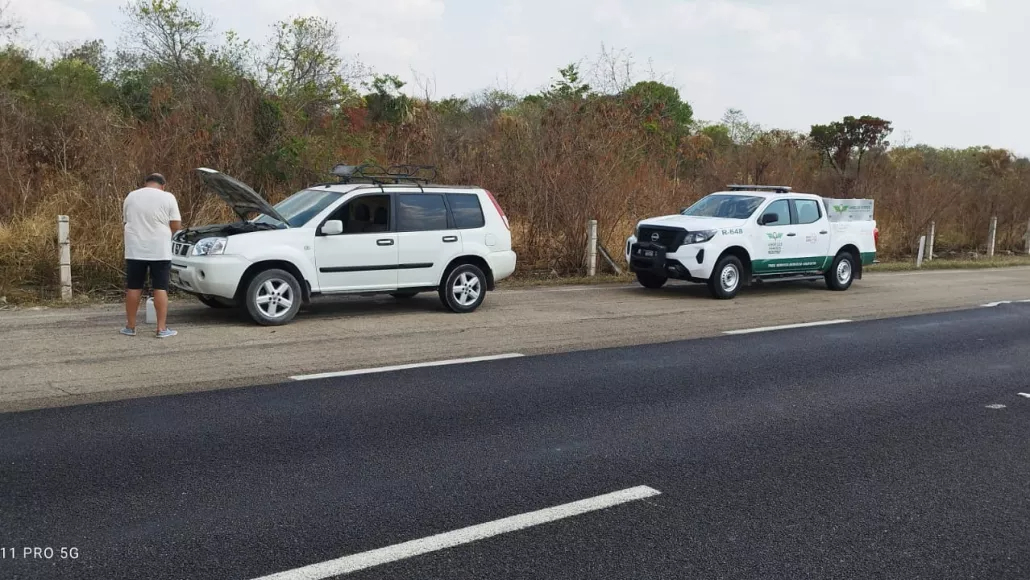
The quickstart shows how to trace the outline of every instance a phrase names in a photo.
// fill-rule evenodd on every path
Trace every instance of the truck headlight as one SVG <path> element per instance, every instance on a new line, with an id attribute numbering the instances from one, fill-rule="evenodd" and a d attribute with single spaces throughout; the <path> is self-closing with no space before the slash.
<path id="1" fill-rule="evenodd" d="M 689 244 L 703 243 L 712 239 L 718 232 L 718 230 L 705 230 L 707 231 L 692 232 L 688 233 L 684 243 Z"/>
<path id="2" fill-rule="evenodd" d="M 196 243 L 192 251 L 192 255 L 196 256 L 211 255 L 218 255 L 224 253 L 227 243 L 227 238 L 204 238 Z"/>

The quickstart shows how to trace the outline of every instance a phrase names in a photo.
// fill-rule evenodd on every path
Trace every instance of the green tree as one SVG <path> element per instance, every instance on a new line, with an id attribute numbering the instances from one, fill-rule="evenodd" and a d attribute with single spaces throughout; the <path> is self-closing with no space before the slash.
<path id="1" fill-rule="evenodd" d="M 575 100 L 581 100 L 590 94 L 591 90 L 590 85 L 582 81 L 581 75 L 578 64 L 573 63 L 559 70 L 560 78 L 553 81 L 549 89 L 544 92 L 542 96 L 546 99 L 558 101 Z"/>
<path id="2" fill-rule="evenodd" d="M 857 118 L 848 115 L 841 121 L 823 125 L 812 125 L 809 136 L 812 143 L 839 176 L 842 191 L 845 193 L 860 180 L 863 161 L 867 154 L 882 152 L 889 146 L 888 138 L 893 129 L 890 122 L 876 117 L 864 116 Z M 853 172 L 848 170 L 854 166 Z"/>
<path id="3" fill-rule="evenodd" d="M 331 21 L 318 17 L 301 17 L 277 22 L 274 26 L 273 41 L 264 62 L 264 85 L 267 90 L 284 97 L 293 97 L 340 100 L 354 95 L 342 74 L 343 61 L 338 54 L 339 39 L 336 25 Z"/>
<path id="4" fill-rule="evenodd" d="M 208 40 L 214 23 L 201 11 L 180 5 L 177 0 L 134 0 L 122 9 L 128 20 L 125 31 L 125 51 L 122 59 L 130 65 L 134 63 L 147 67 L 157 67 L 180 79 L 192 78 L 195 71 L 195 65 L 209 56 Z"/>
<path id="5" fill-rule="evenodd" d="M 681 100 L 679 92 L 676 88 L 654 81 L 641 81 L 626 90 L 623 96 L 638 107 L 643 116 L 671 121 L 679 131 L 685 132 L 693 121 L 693 110 L 689 104 Z"/>
<path id="6" fill-rule="evenodd" d="M 408 118 L 414 104 L 410 97 L 400 91 L 406 84 L 394 75 L 375 75 L 369 86 L 372 92 L 364 97 L 370 120 L 374 122 L 400 123 Z"/>

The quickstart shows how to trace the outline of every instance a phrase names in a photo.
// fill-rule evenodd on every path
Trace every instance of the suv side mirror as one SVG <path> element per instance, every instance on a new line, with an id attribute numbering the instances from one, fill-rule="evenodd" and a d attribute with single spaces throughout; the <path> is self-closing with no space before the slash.
<path id="1" fill-rule="evenodd" d="M 759 221 L 759 225 L 765 225 L 769 223 L 774 223 L 779 221 L 779 215 L 776 213 L 765 213 Z"/>
<path id="2" fill-rule="evenodd" d="M 341 220 L 328 220 L 322 227 L 320 232 L 324 235 L 338 235 L 343 233 L 343 224 Z"/>

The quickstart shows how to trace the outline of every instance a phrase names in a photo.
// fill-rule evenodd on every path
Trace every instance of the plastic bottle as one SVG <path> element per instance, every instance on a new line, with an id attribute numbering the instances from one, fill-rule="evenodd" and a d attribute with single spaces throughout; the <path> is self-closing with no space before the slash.
<path id="1" fill-rule="evenodd" d="M 153 298 L 149 297 L 146 302 L 146 317 L 145 319 L 147 324 L 156 324 L 157 319 L 156 315 L 156 311 Z"/>

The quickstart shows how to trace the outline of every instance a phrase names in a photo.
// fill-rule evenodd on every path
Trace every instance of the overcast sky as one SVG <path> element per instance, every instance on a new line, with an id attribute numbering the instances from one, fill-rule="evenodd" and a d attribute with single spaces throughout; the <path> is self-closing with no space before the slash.
<path id="1" fill-rule="evenodd" d="M 432 79 L 435 96 L 464 95 L 490 86 L 528 93 L 546 85 L 562 65 L 598 56 L 602 44 L 632 54 L 644 79 L 649 69 L 679 89 L 700 119 L 717 120 L 728 107 L 742 109 L 749 119 L 763 126 L 801 130 L 849 115 L 873 114 L 895 122 L 893 141 L 960 147 L 990 144 L 1030 156 L 1030 87 L 1025 60 L 1030 52 L 1030 0 L 601 0 L 206 0 L 181 2 L 203 8 L 223 29 L 232 28 L 245 37 L 264 40 L 273 21 L 297 15 L 320 15 L 341 24 L 343 55 L 356 56 L 379 72 L 392 72 L 411 82 L 413 70 Z M 110 46 L 118 43 L 123 0 L 9 0 L 27 35 L 50 42 L 104 38 Z"/>

